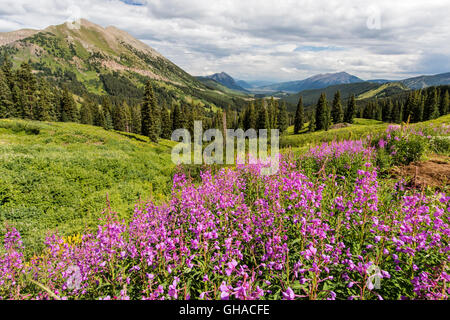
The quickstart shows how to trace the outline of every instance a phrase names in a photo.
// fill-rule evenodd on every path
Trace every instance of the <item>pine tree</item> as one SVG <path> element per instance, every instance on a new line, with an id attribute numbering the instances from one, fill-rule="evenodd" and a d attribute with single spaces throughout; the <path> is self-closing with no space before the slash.
<path id="1" fill-rule="evenodd" d="M 243 121 L 243 125 L 245 130 L 252 129 L 256 129 L 257 121 L 257 115 L 254 103 L 252 100 L 247 107 L 244 113 Z"/>
<path id="2" fill-rule="evenodd" d="M 368 102 L 365 106 L 363 110 L 363 114 L 362 115 L 364 119 L 373 119 L 374 117 L 374 110 L 372 102 Z"/>
<path id="3" fill-rule="evenodd" d="M 127 103 L 125 102 L 121 105 L 117 105 L 113 108 L 114 112 L 113 113 L 113 125 L 114 129 L 119 131 L 128 132 L 129 124 L 129 120 L 127 115 L 128 107 Z"/>
<path id="4" fill-rule="evenodd" d="M 172 129 L 172 124 L 171 113 L 169 109 L 166 109 L 162 111 L 162 128 L 161 137 L 164 139 L 171 139 Z"/>
<path id="5" fill-rule="evenodd" d="M 94 116 L 92 113 L 92 109 L 93 109 L 89 102 L 85 100 L 80 109 L 80 123 L 85 124 L 92 125 L 94 122 Z"/>
<path id="6" fill-rule="evenodd" d="M 76 103 L 75 102 L 71 93 L 69 92 L 67 87 L 65 86 L 63 89 L 60 100 L 61 119 L 59 119 L 63 122 L 75 122 L 78 120 Z"/>
<path id="7" fill-rule="evenodd" d="M 265 102 L 266 101 L 262 100 L 259 106 L 258 111 L 257 129 L 269 129 L 270 127 L 268 109 L 266 105 L 265 107 Z"/>
<path id="8" fill-rule="evenodd" d="M 356 104 L 355 96 L 353 94 L 349 99 L 345 114 L 344 119 L 346 123 L 353 123 L 353 119 L 354 119 L 357 107 Z"/>
<path id="9" fill-rule="evenodd" d="M 316 129 L 316 115 L 314 111 L 313 110 L 311 117 L 310 116 L 309 129 L 308 127 L 309 132 L 314 132 Z"/>
<path id="10" fill-rule="evenodd" d="M 316 110 L 316 118 L 315 120 L 316 130 L 327 130 L 328 128 L 328 120 L 329 122 L 328 113 L 328 106 L 326 98 L 325 93 L 322 93 L 317 103 Z"/>
<path id="11" fill-rule="evenodd" d="M 334 123 L 342 123 L 344 118 L 344 112 L 341 101 L 341 95 L 339 89 L 335 94 L 332 105 L 331 114 L 333 122 Z"/>
<path id="12" fill-rule="evenodd" d="M 424 104 L 424 115 L 423 120 L 428 120 L 435 119 L 439 117 L 439 104 L 437 91 L 436 87 L 435 89 L 434 87 L 428 95 Z"/>
<path id="13" fill-rule="evenodd" d="M 382 106 L 379 105 L 381 104 L 379 104 L 377 99 L 376 98 L 374 103 L 375 115 L 375 119 L 379 121 L 382 121 Z"/>
<path id="14" fill-rule="evenodd" d="M 23 97 L 20 92 L 19 86 L 17 84 L 13 84 L 13 86 L 11 92 L 13 107 L 12 105 L 12 110 L 10 113 L 10 117 L 14 117 L 18 118 L 22 117 L 22 113 Z"/>
<path id="15" fill-rule="evenodd" d="M 288 120 L 289 122 L 288 116 L 286 102 L 282 101 L 284 102 L 281 105 L 281 107 L 278 113 L 278 117 L 277 122 L 278 128 L 280 131 L 282 133 L 286 131 L 289 125 Z"/>
<path id="16" fill-rule="evenodd" d="M 50 89 L 49 85 L 46 80 L 42 80 L 39 84 L 39 91 L 37 95 L 37 102 L 34 117 L 36 120 L 45 121 L 49 121 L 53 120 L 52 113 L 53 115 L 52 109 L 53 109 L 52 105 Z"/>
<path id="17" fill-rule="evenodd" d="M 327 132 L 332 123 L 331 108 L 327 101 L 325 111 L 325 115 L 324 130 Z"/>
<path id="18" fill-rule="evenodd" d="M 133 133 L 140 134 L 142 133 L 141 129 L 142 123 L 141 114 L 141 110 L 139 105 L 134 105 L 136 106 L 131 107 L 131 125 L 132 129 L 131 130 Z"/>
<path id="19" fill-rule="evenodd" d="M 15 83 L 14 74 L 12 70 L 12 64 L 6 51 L 4 53 L 1 69 L 6 79 L 6 81 L 10 89 L 11 91 Z"/>
<path id="20" fill-rule="evenodd" d="M 180 106 L 177 104 L 173 107 L 172 124 L 172 130 L 180 129 L 183 128 L 182 118 Z"/>
<path id="21" fill-rule="evenodd" d="M 20 102 L 19 109 L 23 118 L 28 119 L 33 119 L 34 114 L 34 110 L 36 106 L 36 100 L 37 82 L 35 76 L 33 75 L 31 67 L 29 63 L 22 63 L 19 69 L 16 74 L 17 82 L 20 92 Z"/>
<path id="22" fill-rule="evenodd" d="M 6 118 L 11 116 L 13 105 L 12 96 L 11 91 L 6 78 L 3 72 L 3 71 L 0 70 L 0 118 Z"/>
<path id="23" fill-rule="evenodd" d="M 104 113 L 105 117 L 105 124 L 104 129 L 107 130 L 112 130 L 114 127 L 111 113 L 110 113 L 109 109 L 105 109 Z"/>
<path id="24" fill-rule="evenodd" d="M 392 116 L 393 104 L 391 99 L 383 101 L 382 106 L 382 121 L 384 122 L 388 122 L 392 121 Z"/>
<path id="25" fill-rule="evenodd" d="M 441 116 L 446 115 L 449 111 L 449 94 L 447 89 L 444 94 L 442 96 L 440 104 L 440 114 Z"/>
<path id="26" fill-rule="evenodd" d="M 304 113 L 304 109 L 303 105 L 302 96 L 299 97 L 299 102 L 298 102 L 295 116 L 294 123 L 294 134 L 298 134 L 303 128 L 305 120 Z"/>
<path id="27" fill-rule="evenodd" d="M 101 127 L 106 128 L 106 120 L 104 110 L 100 106 L 96 105 L 95 104 L 94 120 L 94 125 Z"/>
<path id="28" fill-rule="evenodd" d="M 141 111 L 142 121 L 142 134 L 150 138 L 150 141 L 157 142 L 158 140 L 160 128 L 159 112 L 158 110 L 157 103 L 151 83 L 147 82 L 145 89 L 144 97 Z"/>
<path id="29" fill-rule="evenodd" d="M 280 110 L 279 109 L 279 103 L 276 99 L 273 103 L 272 110 L 272 123 L 270 128 L 278 128 L 278 118 Z"/>

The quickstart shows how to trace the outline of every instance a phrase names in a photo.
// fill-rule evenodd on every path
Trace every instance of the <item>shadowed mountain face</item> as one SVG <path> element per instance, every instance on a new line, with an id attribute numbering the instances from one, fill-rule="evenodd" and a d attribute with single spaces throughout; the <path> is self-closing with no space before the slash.
<path id="1" fill-rule="evenodd" d="M 344 72 L 337 73 L 319 74 L 303 80 L 286 82 L 271 85 L 267 86 L 258 87 L 257 90 L 268 91 L 276 91 L 295 92 L 299 92 L 305 90 L 318 89 L 323 88 L 334 85 L 356 83 L 365 81 L 357 77 Z"/>

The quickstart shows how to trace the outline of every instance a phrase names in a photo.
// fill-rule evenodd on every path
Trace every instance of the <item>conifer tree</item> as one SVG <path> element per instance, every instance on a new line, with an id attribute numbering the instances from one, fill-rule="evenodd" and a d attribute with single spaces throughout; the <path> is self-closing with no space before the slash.
<path id="1" fill-rule="evenodd" d="M 85 124 L 92 125 L 94 122 L 94 116 L 92 113 L 92 109 L 93 109 L 89 102 L 85 100 L 82 104 L 80 108 L 80 123 Z"/>
<path id="2" fill-rule="evenodd" d="M 53 120 L 52 113 L 53 115 L 52 108 L 51 93 L 49 85 L 46 80 L 41 80 L 39 84 L 39 91 L 37 95 L 37 99 L 36 108 L 34 116 L 35 120 L 45 121 L 49 121 Z"/>
<path id="3" fill-rule="evenodd" d="M 335 94 L 332 105 L 331 115 L 332 117 L 333 123 L 342 123 L 344 118 L 344 112 L 341 101 L 341 95 L 339 89 Z"/>
<path id="4" fill-rule="evenodd" d="M 60 102 L 61 118 L 60 120 L 63 122 L 75 122 L 78 120 L 77 113 L 77 109 L 76 104 L 71 93 L 68 90 L 67 86 L 65 86 L 61 94 Z"/>
<path id="5" fill-rule="evenodd" d="M 316 129 L 316 115 L 314 111 L 313 110 L 311 117 L 310 116 L 309 126 L 308 128 L 309 132 L 314 132 Z"/>
<path id="6" fill-rule="evenodd" d="M 400 104 L 397 100 L 393 105 L 391 113 L 391 121 L 395 123 L 400 123 L 401 121 L 401 113 Z M 392 104 L 392 101 L 391 102 Z"/>
<path id="7" fill-rule="evenodd" d="M 258 111 L 257 129 L 269 129 L 270 127 L 269 120 L 268 109 L 266 105 L 265 107 L 265 102 L 266 101 L 262 100 L 259 106 Z"/>
<path id="8" fill-rule="evenodd" d="M 105 124 L 104 129 L 108 130 L 112 130 L 114 127 L 111 113 L 110 112 L 107 108 L 104 112 L 105 118 Z"/>
<path id="9" fill-rule="evenodd" d="M 161 137 L 164 139 L 171 139 L 172 129 L 172 124 L 171 113 L 169 109 L 164 109 L 166 110 L 162 110 L 162 128 Z"/>
<path id="10" fill-rule="evenodd" d="M 435 119 L 439 117 L 439 104 L 437 90 L 436 88 L 433 88 L 429 94 L 427 95 L 426 100 L 424 104 L 424 116 L 423 120 L 428 120 Z"/>
<path id="11" fill-rule="evenodd" d="M 121 131 L 128 132 L 129 127 L 129 123 L 128 108 L 129 108 L 127 103 L 125 102 L 124 101 L 122 105 L 117 105 L 112 109 L 114 110 L 113 117 L 113 125 L 115 130 Z"/>
<path id="12" fill-rule="evenodd" d="M 106 128 L 106 121 L 104 109 L 97 105 L 95 105 L 94 112 L 94 125 L 101 127 Z"/>
<path id="13" fill-rule="evenodd" d="M 382 103 L 382 121 L 384 122 L 388 122 L 392 121 L 392 114 L 393 106 L 392 101 L 390 98 L 388 101 L 384 100 Z"/>
<path id="14" fill-rule="evenodd" d="M 22 113 L 23 97 L 20 92 L 19 86 L 15 83 L 14 82 L 11 92 L 13 107 L 12 105 L 12 110 L 10 113 L 10 117 L 22 117 Z M 59 99 L 58 102 L 59 104 Z"/>
<path id="15" fill-rule="evenodd" d="M 441 116 L 446 115 L 449 111 L 449 94 L 447 89 L 444 94 L 442 96 L 440 103 L 440 114 Z"/>
<path id="16" fill-rule="evenodd" d="M 247 107 L 244 113 L 243 125 L 245 130 L 252 129 L 256 129 L 257 121 L 257 115 L 254 102 L 252 100 Z"/>
<path id="17" fill-rule="evenodd" d="M 379 104 L 377 99 L 376 98 L 374 103 L 375 115 L 375 119 L 379 121 L 382 121 L 382 106 Z"/>
<path id="18" fill-rule="evenodd" d="M 131 129 L 133 133 L 140 134 L 142 133 L 141 128 L 142 124 L 141 113 L 141 109 L 139 105 L 134 105 L 136 106 L 131 107 L 131 125 L 132 129 Z"/>
<path id="19" fill-rule="evenodd" d="M 353 119 L 354 119 L 357 107 L 356 104 L 355 96 L 353 94 L 348 101 L 347 107 L 345 113 L 344 119 L 346 123 L 353 123 Z"/>
<path id="20" fill-rule="evenodd" d="M 328 128 L 328 120 L 329 122 L 328 113 L 328 106 L 326 98 L 325 93 L 322 93 L 320 96 L 316 106 L 316 117 L 315 122 L 316 130 L 327 130 Z"/>
<path id="21" fill-rule="evenodd" d="M 175 104 L 174 108 L 173 106 L 172 124 L 172 130 L 180 129 L 183 128 L 183 124 L 182 120 L 181 109 L 179 105 L 177 104 Z"/>
<path id="22" fill-rule="evenodd" d="M 280 110 L 279 109 L 279 104 L 278 100 L 274 100 L 273 104 L 272 119 L 272 123 L 270 128 L 278 128 L 278 118 Z"/>
<path id="23" fill-rule="evenodd" d="M 11 91 L 6 78 L 3 72 L 3 71 L 0 70 L 0 118 L 5 118 L 10 117 L 13 110 L 13 104 Z"/>
<path id="24" fill-rule="evenodd" d="M 298 102 L 295 116 L 294 123 L 294 134 L 298 134 L 303 128 L 305 120 L 303 103 L 302 96 L 299 97 L 299 102 Z"/>
<path id="25" fill-rule="evenodd" d="M 363 112 L 362 117 L 365 119 L 373 119 L 373 107 L 371 102 L 369 101 L 365 106 L 363 109 Z"/>
<path id="26" fill-rule="evenodd" d="M 22 117 L 26 119 L 33 119 L 34 114 L 34 110 L 36 106 L 36 100 L 37 82 L 35 76 L 33 75 L 31 67 L 29 63 L 22 63 L 19 69 L 16 74 L 17 82 L 18 86 L 20 90 L 19 109 Z"/>
<path id="27" fill-rule="evenodd" d="M 284 100 L 283 103 L 282 102 L 281 107 L 278 113 L 278 118 L 277 122 L 278 128 L 280 131 L 282 133 L 286 131 L 289 125 L 289 121 L 288 116 L 286 103 Z"/>
<path id="28" fill-rule="evenodd" d="M 1 69 L 4 75 L 8 86 L 10 86 L 9 87 L 11 91 L 15 83 L 14 75 L 12 69 L 12 64 L 6 51 L 4 53 Z"/>
<path id="29" fill-rule="evenodd" d="M 150 141 L 154 142 L 158 141 L 159 134 L 159 130 L 158 126 L 159 122 L 157 117 L 158 117 L 157 105 L 156 100 L 154 93 L 153 88 L 150 82 L 147 82 L 145 89 L 144 97 L 141 110 L 142 124 L 142 134 L 150 138 Z"/>

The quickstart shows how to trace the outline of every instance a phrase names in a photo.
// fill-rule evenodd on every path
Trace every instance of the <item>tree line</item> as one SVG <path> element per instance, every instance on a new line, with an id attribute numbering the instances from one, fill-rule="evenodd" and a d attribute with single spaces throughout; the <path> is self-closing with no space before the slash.
<path id="1" fill-rule="evenodd" d="M 300 96 L 294 119 L 294 134 L 298 134 L 306 129 L 310 132 L 322 130 L 328 130 L 332 124 L 344 123 L 353 123 L 353 120 L 356 116 L 357 108 L 355 96 L 353 94 L 349 99 L 346 107 L 343 106 L 340 91 L 337 91 L 334 96 L 332 103 L 328 102 L 325 93 L 321 93 L 317 103 L 309 116 L 306 115 L 302 96 Z M 306 123 L 309 121 L 308 127 L 306 128 Z"/>
<path id="2" fill-rule="evenodd" d="M 401 96 L 390 98 L 374 99 L 367 101 L 361 106 L 357 105 L 355 96 L 351 95 L 347 102 L 346 108 L 342 104 L 340 91 L 336 92 L 332 102 L 327 101 L 325 93 L 322 93 L 312 111 L 308 116 L 305 112 L 302 96 L 299 97 L 294 119 L 294 135 L 306 130 L 310 132 L 322 130 L 328 130 L 332 124 L 347 123 L 353 123 L 353 118 L 358 117 L 368 119 L 373 119 L 385 122 L 398 123 L 409 121 L 411 123 L 431 120 L 450 113 L 449 102 L 449 94 L 447 86 L 442 86 L 410 91 L 406 97 Z M 309 126 L 305 126 L 309 120 Z"/>
<path id="3" fill-rule="evenodd" d="M 410 91 L 406 97 L 401 96 L 397 97 L 379 99 L 375 99 L 366 102 L 364 107 L 360 109 L 360 117 L 368 119 L 373 119 L 385 122 L 399 123 L 408 121 L 412 123 L 430 120 L 443 116 L 449 113 L 449 97 L 448 86 L 443 86 L 439 87 L 431 87 L 424 89 Z"/>

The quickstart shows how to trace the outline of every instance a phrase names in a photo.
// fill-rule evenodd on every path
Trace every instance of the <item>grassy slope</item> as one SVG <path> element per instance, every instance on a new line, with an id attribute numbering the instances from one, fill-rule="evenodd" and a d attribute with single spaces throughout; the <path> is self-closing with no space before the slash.
<path id="1" fill-rule="evenodd" d="M 293 135 L 293 127 L 288 128 L 288 134 L 280 138 L 280 148 L 286 148 L 291 147 L 296 152 L 300 152 L 315 144 L 322 142 L 327 142 L 335 140 L 352 139 L 357 139 L 372 134 L 383 131 L 387 128 L 389 124 L 374 120 L 356 118 L 353 125 L 343 128 L 326 131 L 321 131 L 310 133 L 301 133 L 297 135 Z M 424 122 L 420 124 L 425 126 L 430 124 L 437 125 L 446 124 L 450 123 L 450 115 L 447 115 L 434 120 Z"/>
<path id="2" fill-rule="evenodd" d="M 172 163 L 170 159 L 171 142 L 164 141 L 159 145 L 147 143 L 145 137 L 134 135 L 126 136 L 120 133 L 106 131 L 97 127 L 68 123 L 48 123 L 17 120 L 0 120 L 0 230 L 6 223 L 16 226 L 25 238 L 25 243 L 33 251 L 37 249 L 34 244 L 41 243 L 47 231 L 59 230 L 62 234 L 72 234 L 82 231 L 85 226 L 94 226 L 106 205 L 106 195 L 108 194 L 112 209 L 120 213 L 124 218 L 132 212 L 133 206 L 139 199 L 146 200 L 153 196 L 157 200 L 167 194 L 171 185 Z"/>
<path id="3" fill-rule="evenodd" d="M 391 83 L 386 83 L 377 88 L 363 93 L 357 96 L 356 100 L 370 99 L 368 98 L 381 97 L 388 96 L 396 93 L 400 93 L 408 90 L 410 90 L 401 84 L 402 83 L 395 82 Z"/>

